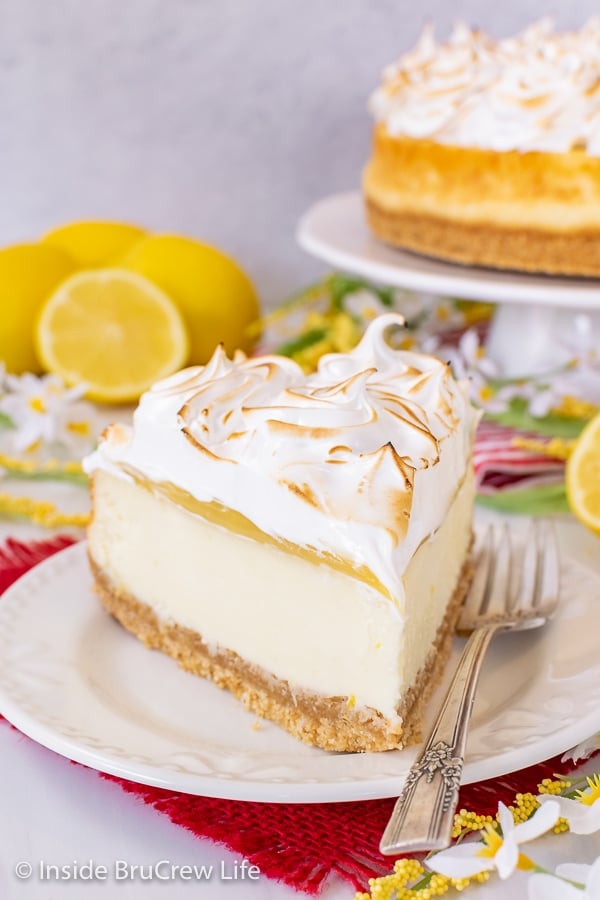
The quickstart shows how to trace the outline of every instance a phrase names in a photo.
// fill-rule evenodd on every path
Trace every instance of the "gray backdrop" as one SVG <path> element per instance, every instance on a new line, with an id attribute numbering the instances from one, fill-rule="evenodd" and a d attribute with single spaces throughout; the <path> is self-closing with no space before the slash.
<path id="1" fill-rule="evenodd" d="M 254 279 L 266 304 L 271 305 L 323 269 L 295 246 L 294 231 L 298 217 L 311 202 L 333 191 L 355 187 L 369 148 L 370 122 L 364 106 L 383 66 L 413 44 L 424 22 L 431 19 L 443 37 L 457 17 L 484 27 L 497 37 L 509 34 L 543 15 L 553 15 L 560 26 L 579 26 L 596 10 L 594 0 L 421 0 L 123 0 L 0 0 L 0 243 L 29 238 L 62 221 L 86 217 L 111 217 L 137 221 L 153 229 L 182 231 L 219 244 L 237 256 Z"/>

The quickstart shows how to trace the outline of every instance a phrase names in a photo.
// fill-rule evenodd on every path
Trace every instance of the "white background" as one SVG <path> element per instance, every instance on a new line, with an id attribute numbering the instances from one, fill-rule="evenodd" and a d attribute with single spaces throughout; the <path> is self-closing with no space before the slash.
<path id="1" fill-rule="evenodd" d="M 457 18 L 488 28 L 496 37 L 509 34 L 544 15 L 554 15 L 560 26 L 578 26 L 598 8 L 592 0 L 336 0 L 7 0 L 0 0 L 0 243 L 29 238 L 62 221 L 86 217 L 129 218 L 157 230 L 179 230 L 219 244 L 238 256 L 255 280 L 266 303 L 274 303 L 322 270 L 294 245 L 295 222 L 308 205 L 325 194 L 355 187 L 369 151 L 370 125 L 365 103 L 384 65 L 413 45 L 425 21 L 432 20 L 443 37 Z"/>

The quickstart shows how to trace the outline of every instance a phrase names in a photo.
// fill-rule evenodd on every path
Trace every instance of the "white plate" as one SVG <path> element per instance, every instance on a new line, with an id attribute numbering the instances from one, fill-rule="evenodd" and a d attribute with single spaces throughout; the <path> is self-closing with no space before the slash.
<path id="1" fill-rule="evenodd" d="M 304 215 L 298 226 L 297 238 L 304 250 L 334 266 L 370 279 L 399 287 L 446 296 L 457 296 L 468 299 L 525 304 L 537 304 L 562 308 L 600 310 L 600 284 L 598 280 L 535 275 L 464 266 L 441 261 L 391 247 L 377 240 L 366 226 L 362 197 L 358 191 L 331 196 L 319 202 Z"/>
<path id="2" fill-rule="evenodd" d="M 50 558 L 19 581 L 0 600 L 0 712 L 24 733 L 60 754 L 97 769 L 135 781 L 196 794 L 246 800 L 312 802 L 361 799 L 396 795 L 416 750 L 374 754 L 332 754 L 304 746 L 271 723 L 258 723 L 237 701 L 208 682 L 180 670 L 171 659 L 145 648 L 104 612 L 94 595 L 83 543 Z M 545 629 L 496 639 L 487 658 L 474 710 L 463 780 L 472 781 L 499 775 L 539 761 L 567 749 L 600 728 L 600 580 L 597 574 L 571 559 L 564 572 L 563 602 L 556 620 Z"/>

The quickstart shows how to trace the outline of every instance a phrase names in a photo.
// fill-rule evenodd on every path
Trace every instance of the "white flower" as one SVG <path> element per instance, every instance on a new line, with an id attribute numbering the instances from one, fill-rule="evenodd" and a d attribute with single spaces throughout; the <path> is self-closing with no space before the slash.
<path id="1" fill-rule="evenodd" d="M 443 356 L 444 360 L 450 363 L 455 375 L 459 379 L 470 377 L 475 373 L 488 379 L 495 377 L 498 373 L 496 365 L 486 356 L 483 348 L 480 343 L 479 337 L 475 329 L 469 329 L 461 337 L 457 347 L 440 347 L 437 351 L 438 356 Z"/>
<path id="2" fill-rule="evenodd" d="M 383 303 L 379 296 L 375 293 L 366 289 L 361 289 L 350 294 L 345 297 L 343 303 L 344 310 L 364 324 L 368 323 L 380 315 L 391 312 L 389 305 Z"/>
<path id="3" fill-rule="evenodd" d="M 600 369 L 594 369 L 575 364 L 556 374 L 544 376 L 544 383 L 537 382 L 531 382 L 526 392 L 529 397 L 529 413 L 536 418 L 543 418 L 554 408 L 560 407 L 565 399 L 573 397 L 600 407 Z"/>
<path id="4" fill-rule="evenodd" d="M 485 379 L 478 375 L 471 375 L 471 388 L 470 393 L 472 401 L 478 406 L 485 411 L 494 414 L 499 414 L 505 412 L 508 408 L 512 400 L 522 396 L 523 392 L 522 383 L 517 383 L 506 385 L 495 391 L 491 390 Z"/>
<path id="5" fill-rule="evenodd" d="M 578 361 L 577 363 L 568 368 L 554 379 L 555 388 L 562 397 L 572 396 L 600 407 L 600 363 L 589 365 L 582 361 Z"/>
<path id="6" fill-rule="evenodd" d="M 434 297 L 430 305 L 430 326 L 445 331 L 464 328 L 465 324 L 465 316 L 454 300 L 446 298 Z"/>
<path id="7" fill-rule="evenodd" d="M 481 872 L 496 869 L 501 879 L 507 878 L 517 867 L 527 869 L 531 868 L 533 864 L 519 852 L 519 846 L 540 836 L 553 827 L 559 817 L 559 803 L 550 801 L 542 806 L 525 822 L 515 825 L 512 814 L 503 803 L 499 803 L 498 810 L 501 830 L 501 834 L 490 824 L 482 833 L 483 841 L 462 843 L 436 854 L 427 860 L 427 866 L 434 871 L 451 878 L 468 878 Z"/>
<path id="8" fill-rule="evenodd" d="M 494 377 L 498 375 L 498 368 L 494 362 L 485 356 L 485 351 L 480 342 L 479 337 L 475 329 L 468 329 L 462 336 L 459 342 L 459 349 L 467 365 L 489 378 Z"/>
<path id="9" fill-rule="evenodd" d="M 571 833 L 583 835 L 591 834 L 600 830 L 600 775 L 593 775 L 586 778 L 588 788 L 577 792 L 577 799 L 553 796 L 551 801 L 558 804 L 560 811 L 560 816 L 567 819 Z M 549 805 L 549 795 L 542 795 L 537 798 L 544 805 Z"/>
<path id="10" fill-rule="evenodd" d="M 559 340 L 560 345 L 576 360 L 585 365 L 592 366 L 600 364 L 600 356 L 597 338 L 591 316 L 584 312 L 574 313 L 571 324 L 571 329 L 566 336 Z"/>
<path id="11" fill-rule="evenodd" d="M 439 298 L 430 294 L 418 293 L 407 290 L 397 290 L 394 295 L 394 309 L 402 314 L 411 327 L 415 329 L 418 337 L 425 336 L 434 319 L 436 320 L 436 327 L 439 327 L 440 318 L 445 322 L 448 317 L 445 313 L 440 317 L 437 316 L 437 311 L 440 304 Z"/>
<path id="12" fill-rule="evenodd" d="M 573 864 L 564 864 L 557 867 L 556 876 L 548 874 L 533 874 L 528 881 L 528 900 L 600 900 L 600 856 L 593 865 Z M 583 885 L 583 888 L 576 887 L 576 885 Z M 572 881 L 576 884 L 568 884 Z"/>
<path id="13" fill-rule="evenodd" d="M 79 402 L 85 390 L 84 384 L 68 389 L 60 378 L 49 375 L 40 377 L 27 373 L 21 376 L 5 376 L 5 392 L 0 398 L 0 411 L 10 418 L 15 428 L 5 434 L 10 440 L 10 450 L 17 454 L 34 449 L 39 443 L 46 446 L 59 444 L 68 447 L 79 444 L 89 445 L 92 438 L 93 408 L 89 403 Z"/>
<path id="14" fill-rule="evenodd" d="M 528 412 L 535 418 L 543 418 L 548 415 L 552 408 L 559 406 L 562 398 L 561 394 L 555 387 L 551 385 L 541 388 L 537 388 L 532 384 L 529 394 Z"/>
<path id="15" fill-rule="evenodd" d="M 470 397 L 473 403 L 485 411 L 498 414 L 506 411 L 510 403 L 514 398 L 523 396 L 524 382 L 508 384 L 496 390 L 490 387 L 489 381 L 498 375 L 497 366 L 485 355 L 476 331 L 471 329 L 463 334 L 457 347 L 441 345 L 438 335 L 428 335 L 421 343 L 421 349 L 425 352 L 434 354 L 451 366 L 456 377 L 460 380 L 468 380 Z"/>
<path id="16" fill-rule="evenodd" d="M 419 341 L 419 348 L 421 352 L 431 355 L 435 355 L 444 361 L 448 361 L 444 352 L 444 348 L 441 344 L 439 336 L 435 334 L 431 334 L 422 337 Z"/>
<path id="17" fill-rule="evenodd" d="M 565 753 L 561 758 L 561 762 L 571 761 L 576 763 L 580 760 L 588 759 L 593 753 L 600 749 L 600 734 L 596 734 L 583 741 Z"/>

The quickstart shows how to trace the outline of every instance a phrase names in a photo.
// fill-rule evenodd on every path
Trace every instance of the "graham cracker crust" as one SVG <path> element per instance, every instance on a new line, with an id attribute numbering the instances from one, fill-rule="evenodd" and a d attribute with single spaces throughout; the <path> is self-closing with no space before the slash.
<path id="1" fill-rule="evenodd" d="M 406 211 L 390 212 L 365 196 L 367 220 L 376 236 L 387 243 L 432 257 L 468 265 L 484 266 L 501 269 L 581 276 L 600 276 L 600 233 L 596 230 L 581 230 L 561 233 L 523 228 L 495 226 L 489 223 L 465 223 L 428 214 Z"/>
<path id="2" fill-rule="evenodd" d="M 400 720 L 391 722 L 375 709 L 352 707 L 348 697 L 326 697 L 312 692 L 295 690 L 285 681 L 246 661 L 232 650 L 210 648 L 198 633 L 182 626 L 159 619 L 151 608 L 127 592 L 117 589 L 103 570 L 89 557 L 95 580 L 95 589 L 103 605 L 114 618 L 149 647 L 160 650 L 175 659 L 183 669 L 213 681 L 218 687 L 226 689 L 243 702 L 245 707 L 259 716 L 274 722 L 307 744 L 331 751 L 349 752 L 397 749 L 420 739 L 422 713 L 429 697 L 440 680 L 449 654 L 456 621 L 472 576 L 472 566 L 468 558 L 463 566 L 443 622 L 438 631 L 433 649 L 398 712 Z"/>

